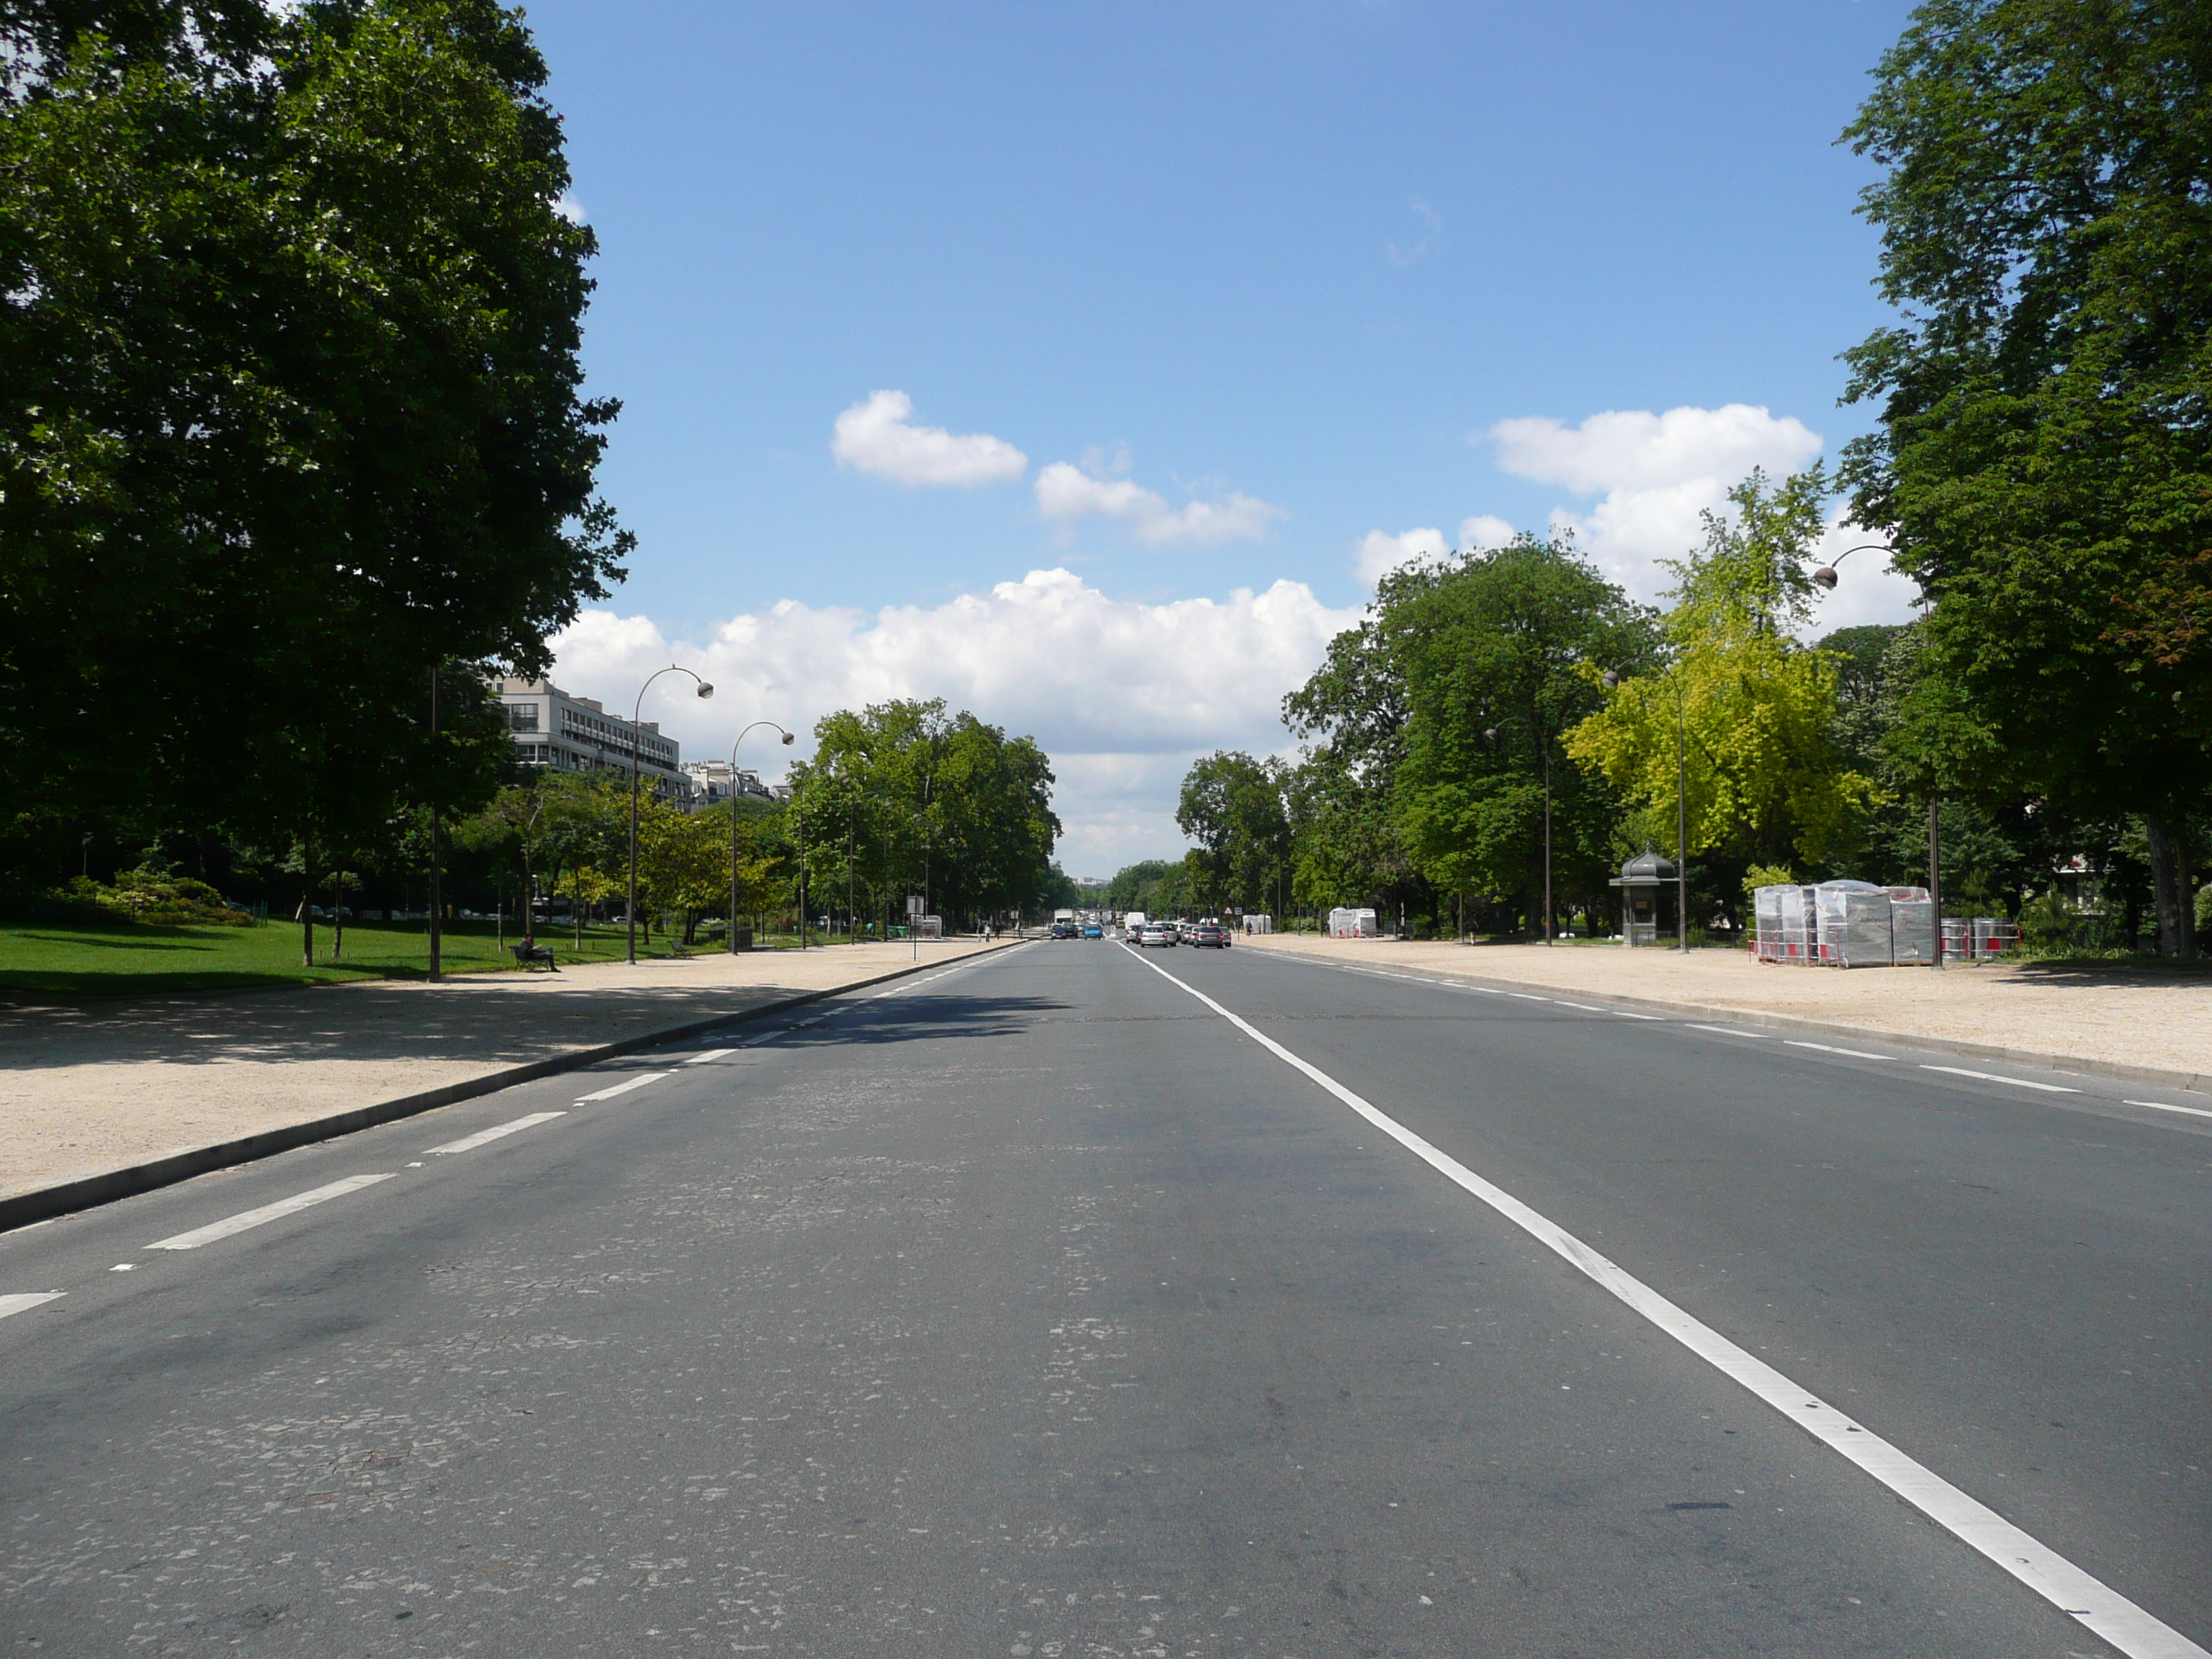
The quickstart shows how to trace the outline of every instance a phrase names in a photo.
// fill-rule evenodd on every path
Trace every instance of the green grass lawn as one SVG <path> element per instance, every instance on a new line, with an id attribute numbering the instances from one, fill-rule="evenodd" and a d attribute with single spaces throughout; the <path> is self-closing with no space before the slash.
<path id="1" fill-rule="evenodd" d="M 316 965 L 302 966 L 301 928 L 289 921 L 253 927 L 0 923 L 0 995 L 79 997 L 288 985 L 379 977 L 422 977 L 428 969 L 428 943 L 423 923 L 349 923 L 341 958 L 330 960 L 333 936 L 327 924 L 316 925 Z M 447 972 L 516 970 L 513 957 L 500 949 L 494 922 L 449 921 L 443 934 L 442 965 Z M 619 927 L 586 927 L 580 952 L 566 927 L 539 933 L 538 942 L 553 949 L 558 963 L 622 959 L 625 934 Z M 640 955 L 665 956 L 669 937 L 658 931 L 640 939 Z M 521 937 L 510 923 L 505 936 L 510 946 Z M 762 939 L 761 949 L 784 944 L 781 939 Z M 702 942 L 693 954 L 717 948 Z"/>

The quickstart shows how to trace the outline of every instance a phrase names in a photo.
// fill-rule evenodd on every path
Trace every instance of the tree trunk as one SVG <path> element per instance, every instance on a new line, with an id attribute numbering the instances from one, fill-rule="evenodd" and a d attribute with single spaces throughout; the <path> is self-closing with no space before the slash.
<path id="1" fill-rule="evenodd" d="M 2160 952 L 2168 959 L 2186 960 L 2196 957 L 2194 896 L 2191 866 L 2191 827 L 2185 817 L 2146 815 L 2144 819 L 2153 881 Z"/>
<path id="2" fill-rule="evenodd" d="M 303 966 L 314 966 L 314 933 L 312 912 L 315 887 L 314 873 L 311 848 L 303 846 L 302 867 L 303 884 L 301 912 L 302 925 Z"/>

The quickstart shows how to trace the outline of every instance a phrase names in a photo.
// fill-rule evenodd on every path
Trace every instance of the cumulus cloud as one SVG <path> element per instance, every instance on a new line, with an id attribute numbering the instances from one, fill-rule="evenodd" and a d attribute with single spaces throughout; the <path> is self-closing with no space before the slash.
<path id="1" fill-rule="evenodd" d="M 1493 515 L 1478 514 L 1462 520 L 1459 527 L 1459 546 L 1465 550 L 1480 550 L 1502 547 L 1510 543 L 1516 534 L 1514 528 L 1507 520 Z"/>
<path id="2" fill-rule="evenodd" d="M 942 428 L 911 424 L 912 401 L 904 392 L 880 389 L 842 412 L 836 419 L 830 449 L 839 465 L 905 485 L 970 486 L 1018 477 L 1026 470 L 1027 456 L 1012 446 L 988 434 L 956 434 Z"/>
<path id="3" fill-rule="evenodd" d="M 1449 550 L 1441 531 L 1435 528 L 1413 528 L 1393 535 L 1379 529 L 1369 531 L 1355 550 L 1353 570 L 1370 588 L 1377 585 L 1384 575 L 1407 564 L 1443 559 Z"/>
<path id="4" fill-rule="evenodd" d="M 1194 756 L 1224 745 L 1272 753 L 1285 747 L 1279 702 L 1314 670 L 1329 638 L 1358 621 L 1358 611 L 1326 607 L 1304 583 L 1281 580 L 1267 589 L 1157 604 L 1111 599 L 1064 569 L 1048 569 L 932 607 L 817 608 L 787 601 L 728 620 L 695 638 L 671 637 L 648 618 L 590 610 L 556 639 L 556 678 L 566 690 L 624 706 L 652 671 L 677 661 L 715 684 L 714 698 L 701 702 L 672 677 L 654 687 L 647 711 L 683 744 L 687 759 L 726 754 L 737 730 L 756 718 L 773 718 L 800 733 L 800 749 L 747 750 L 757 761 L 808 752 L 812 723 L 825 712 L 896 698 L 939 696 L 1010 731 L 1033 734 L 1053 757 L 1060 779 L 1054 805 L 1069 830 L 1063 860 L 1103 874 L 1135 858 L 1173 854 L 1185 843 L 1171 820 L 1179 781 Z"/>
<path id="5" fill-rule="evenodd" d="M 1261 538 L 1273 520 L 1287 516 L 1283 509 L 1241 493 L 1231 492 L 1219 501 L 1194 501 L 1177 509 L 1158 494 L 1126 477 L 1105 477 L 1066 462 L 1054 462 L 1042 470 L 1034 485 L 1041 514 L 1064 526 L 1093 517 L 1128 522 L 1139 539 L 1150 545 L 1216 546 L 1231 541 Z"/>

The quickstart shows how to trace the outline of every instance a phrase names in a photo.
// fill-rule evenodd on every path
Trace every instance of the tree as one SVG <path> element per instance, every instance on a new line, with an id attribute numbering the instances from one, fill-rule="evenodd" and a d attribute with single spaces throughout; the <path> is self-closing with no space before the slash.
<path id="1" fill-rule="evenodd" d="M 15 811 L 92 819 L 125 814 L 301 842 L 312 872 L 325 842 L 367 831 L 411 793 L 462 810 L 490 794 L 509 747 L 478 682 L 489 664 L 542 671 L 550 635 L 606 589 L 629 544 L 592 488 L 613 404 L 580 397 L 580 328 L 592 234 L 557 210 L 568 179 L 542 63 L 517 15 L 489 0 L 310 0 L 298 6 L 30 3 L 0 19 L 0 779 Z M 443 679 L 436 742 L 428 717 L 432 674 Z"/>
<path id="2" fill-rule="evenodd" d="M 1668 562 L 1677 576 L 1674 605 L 1662 620 L 1670 659 L 1650 672 L 1623 678 L 1601 708 L 1565 734 L 1566 751 L 1671 827 L 1686 802 L 1687 855 L 1715 851 L 1723 868 L 1709 885 L 1715 901 L 1735 909 L 1744 870 L 1821 858 L 1876 794 L 1871 778 L 1847 765 L 1833 744 L 1839 659 L 1796 644 L 1790 632 L 1810 621 L 1813 602 L 1806 556 L 1821 529 L 1822 483 L 1816 470 L 1770 488 L 1757 471 L 1729 493 L 1734 515 L 1705 514 L 1705 544 L 1684 561 Z M 1600 672 L 1593 664 L 1582 675 L 1595 685 Z"/>
<path id="3" fill-rule="evenodd" d="M 1289 819 L 1283 796 L 1283 766 L 1273 760 L 1261 761 L 1243 751 L 1218 751 L 1194 763 L 1182 783 L 1176 816 L 1177 825 L 1197 842 L 1198 896 L 1201 904 L 1214 909 L 1278 910 L 1290 870 L 1292 847 Z"/>
<path id="4" fill-rule="evenodd" d="M 2190 878 L 2212 766 L 2212 224 L 2203 192 L 2212 171 L 2212 33 L 2201 6 L 2136 0 L 1927 0 L 1878 70 L 1875 88 L 1844 137 L 1887 171 L 1863 195 L 1862 210 L 1882 233 L 1881 289 L 1901 317 L 1850 351 L 1850 398 L 1879 400 L 1881 424 L 1846 452 L 1855 518 L 1892 533 L 1898 563 L 1929 594 L 1928 701 L 1917 726 L 1936 740 L 1919 758 L 1930 783 L 1988 799 L 2032 794 L 2074 814 L 2139 813 L 2147 832 L 2161 951 L 2179 957 L 2195 953 Z"/>
<path id="5" fill-rule="evenodd" d="M 1539 917 L 1543 889 L 1546 798 L 1549 790 L 1555 891 L 1595 903 L 1603 896 L 1619 800 L 1601 778 L 1569 764 L 1562 735 L 1602 702 L 1583 665 L 1632 673 L 1652 660 L 1656 647 L 1650 617 L 1576 554 L 1571 544 L 1522 536 L 1504 549 L 1466 555 L 1425 582 L 1395 592 L 1377 622 L 1400 664 L 1406 702 L 1405 752 L 1394 784 L 1394 810 L 1402 841 L 1416 866 L 1438 890 L 1518 896 L 1524 917 Z"/>

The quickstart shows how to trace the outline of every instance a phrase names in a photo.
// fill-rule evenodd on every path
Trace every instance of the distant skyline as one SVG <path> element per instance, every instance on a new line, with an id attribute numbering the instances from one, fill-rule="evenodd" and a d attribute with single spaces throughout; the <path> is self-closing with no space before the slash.
<path id="1" fill-rule="evenodd" d="M 1870 412 L 1838 407 L 1842 351 L 1880 324 L 1872 233 L 1850 211 L 1869 169 L 1834 142 L 1909 9 L 1895 3 L 1487 6 L 1373 3 L 1055 9 L 550 3 L 530 9 L 568 136 L 574 201 L 604 246 L 585 350 L 594 392 L 625 401 L 602 481 L 641 545 L 629 581 L 560 641 L 556 677 L 577 693 L 625 702 L 650 668 L 684 660 L 717 681 L 716 698 L 647 707 L 694 758 L 723 754 L 738 726 L 769 716 L 805 732 L 836 707 L 933 694 L 1038 739 L 1055 758 L 1065 866 L 1092 874 L 1181 849 L 1173 797 L 1191 757 L 1217 746 L 1284 750 L 1277 709 L 1393 562 L 1529 531 L 1568 529 L 1606 574 L 1649 600 L 1723 491 L 1755 464 L 1778 474 L 1833 454 Z M 1825 606 L 1822 627 L 1905 619 L 1911 587 L 1862 555 Z"/>

